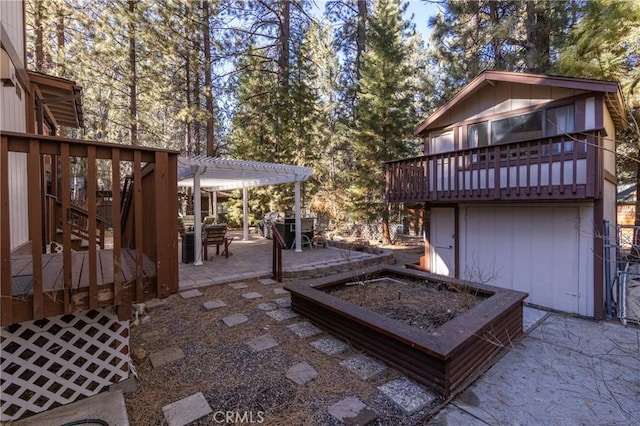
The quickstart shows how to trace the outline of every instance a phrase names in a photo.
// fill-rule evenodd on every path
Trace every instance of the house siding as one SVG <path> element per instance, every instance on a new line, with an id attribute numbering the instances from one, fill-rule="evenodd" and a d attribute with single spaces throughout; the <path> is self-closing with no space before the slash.
<path id="1" fill-rule="evenodd" d="M 487 116 L 507 112 L 515 109 L 539 105 L 556 100 L 576 96 L 586 92 L 580 90 L 519 84 L 506 82 L 497 82 L 495 87 L 487 86 L 480 88 L 474 96 L 461 102 L 441 117 L 431 128 L 443 128 L 458 122 L 477 119 Z"/>
<path id="2" fill-rule="evenodd" d="M 9 152 L 8 162 L 9 166 L 9 197 L 11 201 L 9 211 L 9 219 L 12 223 L 10 234 L 11 250 L 26 243 L 29 239 L 27 206 L 28 186 L 26 169 L 27 161 L 26 154 L 21 153 Z M 16 78 L 16 87 L 8 86 L 2 86 L 0 90 L 0 131 L 26 132 L 26 100 L 27 94 Z M 23 3 L 19 1 L 11 1 L 7 2 L 0 2 L 0 14 L 2 27 L 9 38 L 1 42 L 6 46 L 10 45 L 20 59 L 24 58 L 24 45 L 23 18 Z M 13 63 L 15 69 L 24 68 L 24 63 Z"/>
<path id="3" fill-rule="evenodd" d="M 468 205 L 460 208 L 459 251 L 459 269 L 461 278 L 526 292 L 530 294 L 527 302 L 567 312 L 588 316 L 594 316 L 592 291 L 593 285 L 593 257 L 588 254 L 593 252 L 593 207 L 588 204 L 578 205 L 521 205 L 517 206 L 501 205 Z"/>

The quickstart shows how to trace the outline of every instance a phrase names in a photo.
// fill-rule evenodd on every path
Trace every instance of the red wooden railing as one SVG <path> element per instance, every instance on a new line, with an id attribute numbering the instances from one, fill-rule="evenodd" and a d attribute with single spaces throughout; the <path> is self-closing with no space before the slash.
<path id="1" fill-rule="evenodd" d="M 116 306 L 122 319 L 130 315 L 132 301 L 141 301 L 154 297 L 165 297 L 178 291 L 177 244 L 175 233 L 169 231 L 177 228 L 175 211 L 177 180 L 177 152 L 124 145 L 7 132 L 3 132 L 0 141 L 0 235 L 0 304 L 2 325 L 106 306 Z M 124 227 L 119 220 L 113 220 L 113 249 L 103 250 L 105 238 L 97 214 L 97 194 L 98 166 L 107 173 L 113 183 L 112 218 L 121 218 L 121 167 L 131 167 L 134 177 L 133 205 L 126 226 L 130 227 L 132 238 L 123 242 L 122 233 Z M 80 211 L 72 205 L 71 182 L 72 164 L 80 161 L 85 165 L 86 198 L 82 201 L 86 208 L 80 216 L 85 217 L 82 234 L 88 243 L 86 252 L 74 252 L 71 245 L 74 223 L 73 215 Z M 57 224 L 45 218 L 48 191 L 60 201 L 60 212 L 69 212 L 73 217 L 62 217 L 62 253 L 52 255 L 46 251 L 47 228 Z M 20 212 L 27 217 L 29 244 L 21 249 L 21 256 L 12 250 L 11 229 L 25 226 L 16 213 L 11 216 L 8 212 Z M 17 176 L 28 183 L 26 203 L 21 202 L 22 197 L 9 197 L 10 182 Z M 28 292 L 16 296 L 13 287 L 14 279 L 26 277 L 31 283 Z M 46 182 L 43 164 L 52 164 L 51 182 Z M 12 270 L 13 262 L 20 263 L 22 272 Z M 9 165 L 10 153 L 16 153 Z"/>
<path id="2" fill-rule="evenodd" d="M 282 252 L 282 251 L 285 246 L 284 240 L 274 224 L 272 224 L 272 234 L 273 242 L 272 259 L 272 263 L 273 279 L 279 282 L 283 282 Z"/>
<path id="3" fill-rule="evenodd" d="M 579 199 L 600 197 L 598 164 L 599 158 L 598 148 L 599 132 L 592 132 L 552 137 L 543 139 L 467 149 L 388 162 L 386 166 L 386 195 L 389 202 L 451 202 L 493 200 Z"/>

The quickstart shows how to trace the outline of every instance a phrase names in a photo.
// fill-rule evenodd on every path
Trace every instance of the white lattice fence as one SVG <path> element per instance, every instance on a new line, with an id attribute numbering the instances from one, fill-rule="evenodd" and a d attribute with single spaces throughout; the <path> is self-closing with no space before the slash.
<path id="1" fill-rule="evenodd" d="M 117 316 L 108 309 L 87 311 L 17 324 L 2 328 L 0 337 L 1 345 L 1 413 L 0 421 L 10 421 L 76 401 L 81 398 L 97 394 L 111 384 L 126 379 L 132 366 L 129 351 L 129 321 L 118 321 Z"/>

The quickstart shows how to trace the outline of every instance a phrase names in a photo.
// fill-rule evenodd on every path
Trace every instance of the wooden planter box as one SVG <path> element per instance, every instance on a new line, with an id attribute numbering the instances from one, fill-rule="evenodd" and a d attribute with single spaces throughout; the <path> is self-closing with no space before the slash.
<path id="1" fill-rule="evenodd" d="M 436 283 L 443 282 L 461 289 L 468 289 L 487 297 L 473 307 L 430 332 L 409 326 L 404 323 L 376 313 L 331 295 L 322 290 L 360 279 L 352 273 L 339 274 L 312 281 L 303 281 L 290 284 L 285 287 L 292 295 L 292 308 L 329 332 L 346 340 L 401 371 L 445 397 L 460 392 L 492 364 L 500 353 L 511 347 L 513 342 L 522 334 L 522 315 L 523 301 L 528 295 L 524 293 L 403 268 L 386 266 L 376 266 L 363 271 L 360 277 L 370 278 L 380 276 L 405 277 L 423 279 Z"/>

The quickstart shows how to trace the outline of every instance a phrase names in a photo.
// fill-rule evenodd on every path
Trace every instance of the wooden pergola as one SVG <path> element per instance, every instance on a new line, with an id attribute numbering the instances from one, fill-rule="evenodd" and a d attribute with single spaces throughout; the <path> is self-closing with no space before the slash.
<path id="1" fill-rule="evenodd" d="M 202 187 L 214 192 L 224 190 L 243 189 L 243 239 L 248 241 L 248 188 L 291 183 L 295 184 L 295 252 L 302 252 L 300 185 L 311 177 L 313 172 L 312 168 L 290 165 L 243 160 L 218 158 L 204 156 L 178 157 L 178 186 L 194 188 L 194 193 L 199 194 Z M 201 219 L 199 214 L 194 214 L 195 241 L 194 248 L 196 252 L 195 264 L 203 264 L 198 255 L 199 251 L 195 249 L 201 245 Z M 194 197 L 194 212 L 200 212 L 200 197 Z"/>

